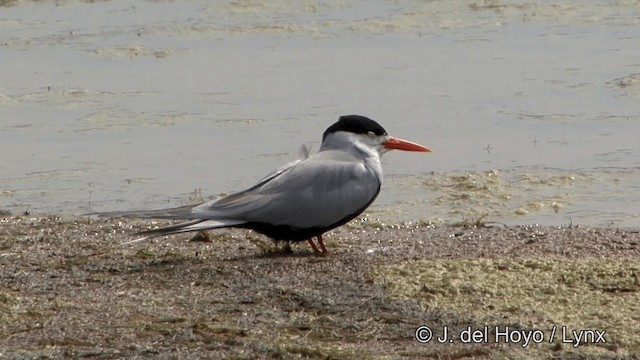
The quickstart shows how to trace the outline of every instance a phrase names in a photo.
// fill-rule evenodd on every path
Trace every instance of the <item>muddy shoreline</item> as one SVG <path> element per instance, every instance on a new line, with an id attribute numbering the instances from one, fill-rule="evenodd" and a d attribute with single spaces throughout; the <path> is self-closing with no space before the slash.
<path id="1" fill-rule="evenodd" d="M 640 256 L 640 231 L 632 229 L 572 227 L 500 226 L 491 227 L 418 225 L 385 227 L 358 221 L 326 235 L 329 256 L 315 257 L 306 244 L 293 245 L 293 255 L 274 252 L 271 243 L 258 234 L 237 230 L 215 231 L 207 241 L 189 241 L 189 235 L 164 238 L 126 246 L 119 246 L 132 233 L 155 225 L 149 222 L 44 216 L 4 218 L 0 228 L 0 357 L 7 358 L 277 358 L 308 358 L 319 359 L 440 357 L 445 358 L 525 356 L 529 358 L 632 358 L 640 348 L 640 343 L 627 333 L 635 331 L 634 324 L 593 323 L 601 327 L 608 326 L 608 342 L 575 347 L 558 342 L 528 346 L 490 342 L 471 345 L 458 342 L 421 344 L 414 339 L 415 329 L 422 325 L 459 332 L 468 327 L 505 326 L 522 329 L 564 319 L 577 326 L 584 323 L 573 318 L 536 315 L 536 320 L 523 317 L 520 309 L 507 311 L 497 308 L 486 313 L 460 311 L 436 302 L 434 292 L 402 292 L 401 285 L 425 275 L 425 271 L 442 262 L 450 265 L 462 261 L 502 262 L 488 268 L 525 264 L 524 271 L 538 271 L 536 266 L 526 268 L 532 261 L 545 261 L 546 270 L 554 267 L 548 261 L 601 261 L 619 267 L 586 280 L 581 277 L 569 286 L 585 281 L 599 294 L 621 297 L 637 296 L 640 285 L 632 280 L 638 276 L 637 260 Z M 465 292 L 468 285 L 447 294 L 453 303 L 475 295 Z M 442 283 L 434 285 L 438 293 L 450 291 Z M 410 266 L 417 266 L 421 274 L 408 272 Z M 600 277 L 604 284 L 594 283 Z"/>

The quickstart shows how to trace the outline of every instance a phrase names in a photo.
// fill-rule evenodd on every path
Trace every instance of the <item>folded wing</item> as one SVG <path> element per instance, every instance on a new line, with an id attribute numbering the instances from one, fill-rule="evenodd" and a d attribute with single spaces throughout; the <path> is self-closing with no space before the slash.
<path id="1" fill-rule="evenodd" d="M 132 211 L 99 213 L 100 216 L 117 216 L 133 218 L 185 219 L 191 221 L 141 233 L 147 237 L 257 223 L 278 226 L 286 226 L 299 229 L 320 228 L 329 228 L 336 224 L 340 224 L 363 211 L 375 198 L 380 190 L 381 180 L 380 176 L 362 162 L 355 161 L 350 155 L 338 152 L 334 153 L 324 151 L 307 158 L 293 161 L 280 168 L 265 177 L 249 189 L 198 205 L 148 211 Z"/>

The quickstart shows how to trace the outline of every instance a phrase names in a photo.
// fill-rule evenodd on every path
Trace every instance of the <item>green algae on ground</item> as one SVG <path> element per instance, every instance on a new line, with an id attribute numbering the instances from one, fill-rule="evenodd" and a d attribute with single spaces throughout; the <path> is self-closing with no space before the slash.
<path id="1" fill-rule="evenodd" d="M 558 332 L 554 342 L 556 347 L 562 341 L 561 332 L 563 325 L 570 336 L 572 330 L 606 330 L 605 343 L 575 347 L 575 351 L 584 352 L 614 350 L 618 353 L 634 353 L 640 350 L 640 315 L 640 265 L 636 259 L 591 258 L 577 259 L 563 259 L 540 258 L 536 259 L 450 259 L 423 260 L 374 269 L 374 278 L 389 290 L 393 297 L 418 300 L 426 309 L 437 309 L 473 319 L 481 324 L 514 325 L 528 329 L 542 329 L 547 344 L 554 326 Z M 549 351 L 555 348 L 551 345 L 547 345 Z"/>

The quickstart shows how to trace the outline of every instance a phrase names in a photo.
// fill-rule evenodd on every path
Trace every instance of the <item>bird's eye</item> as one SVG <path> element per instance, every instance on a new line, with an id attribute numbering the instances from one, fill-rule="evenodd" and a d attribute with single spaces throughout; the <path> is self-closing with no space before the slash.
<path id="1" fill-rule="evenodd" d="M 376 134 L 372 131 L 368 131 L 367 134 L 369 137 L 374 138 L 376 137 Z"/>

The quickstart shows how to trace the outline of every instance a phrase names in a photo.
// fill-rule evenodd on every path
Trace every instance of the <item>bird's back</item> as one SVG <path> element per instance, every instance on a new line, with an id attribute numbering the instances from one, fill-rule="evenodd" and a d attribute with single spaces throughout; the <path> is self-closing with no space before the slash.
<path id="1" fill-rule="evenodd" d="M 207 205 L 206 209 L 201 207 L 203 218 L 222 218 L 246 221 L 245 227 L 253 228 L 271 237 L 291 240 L 310 231 L 318 234 L 343 224 L 361 213 L 375 198 L 379 192 L 381 184 L 381 176 L 375 168 L 345 151 L 329 150 L 319 152 L 293 165 L 269 180 L 242 192 L 234 194 Z"/>

